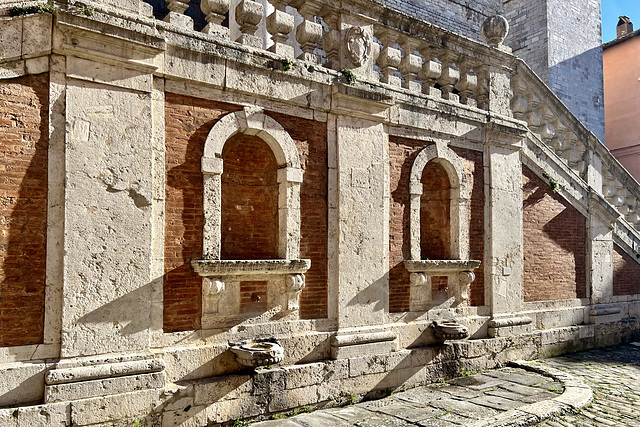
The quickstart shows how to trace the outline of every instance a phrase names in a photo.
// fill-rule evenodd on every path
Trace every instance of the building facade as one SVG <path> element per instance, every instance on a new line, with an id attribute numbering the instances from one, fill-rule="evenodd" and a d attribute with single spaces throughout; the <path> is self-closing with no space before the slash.
<path id="1" fill-rule="evenodd" d="M 513 359 L 530 359 L 639 338 L 639 185 L 524 61 L 502 43 L 507 27 L 488 1 L 488 12 L 467 8 L 458 1 L 432 3 L 447 8 L 455 25 L 468 19 L 463 35 L 433 24 L 428 9 L 420 19 L 381 3 L 362 0 L 323 2 L 202 0 L 199 8 L 207 23 L 196 31 L 192 3 L 174 0 L 167 3 L 169 13 L 160 21 L 148 4 L 134 0 L 97 3 L 61 3 L 50 9 L 19 7 L 1 21 L 0 116 L 2 228 L 0 310 L 0 426 L 129 424 L 198 426 L 272 414 L 305 405 L 328 405 L 501 364 Z"/>
<path id="2" fill-rule="evenodd" d="M 640 111 L 640 51 L 640 31 L 633 31 L 633 23 L 626 17 L 621 17 L 617 26 L 617 38 L 603 45 L 603 57 L 605 100 L 605 114 L 607 138 L 607 146 L 624 167 L 637 179 L 640 175 L 640 126 L 636 120 Z"/>

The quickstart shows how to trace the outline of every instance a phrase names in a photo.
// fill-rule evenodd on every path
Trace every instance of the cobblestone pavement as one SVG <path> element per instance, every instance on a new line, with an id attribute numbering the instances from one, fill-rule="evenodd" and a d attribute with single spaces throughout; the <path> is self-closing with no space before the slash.
<path id="1" fill-rule="evenodd" d="M 397 393 L 383 399 L 355 404 L 346 407 L 321 410 L 288 418 L 254 423 L 251 427 L 345 427 L 349 426 L 366 427 L 399 427 L 403 426 L 440 427 L 467 425 L 480 420 L 488 419 L 512 409 L 554 398 L 563 392 L 563 386 L 552 379 L 537 373 L 510 367 L 478 374 L 466 376 L 438 384 L 420 387 Z"/>
<path id="2" fill-rule="evenodd" d="M 539 361 L 540 365 L 558 369 L 577 377 L 593 389 L 593 401 L 591 405 L 583 409 L 577 414 L 568 414 L 557 416 L 538 425 L 546 427 L 563 427 L 574 426 L 578 427 L 593 426 L 640 426 L 640 348 L 632 345 L 621 346 L 595 350 Z"/>

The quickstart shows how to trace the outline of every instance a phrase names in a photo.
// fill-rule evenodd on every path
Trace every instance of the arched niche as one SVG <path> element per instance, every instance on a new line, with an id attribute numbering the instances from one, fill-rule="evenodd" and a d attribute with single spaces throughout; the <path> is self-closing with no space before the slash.
<path id="1" fill-rule="evenodd" d="M 310 266 L 310 260 L 299 259 L 300 237 L 300 186 L 303 174 L 296 145 L 286 130 L 274 119 L 268 116 L 259 108 L 246 107 L 242 110 L 227 114 L 214 125 L 207 136 L 201 161 L 201 170 L 203 174 L 204 196 L 203 259 L 191 261 L 194 270 L 203 277 L 203 328 L 216 324 L 221 316 L 228 320 L 239 315 L 240 283 L 244 281 L 265 281 L 269 283 L 268 297 L 270 306 L 278 305 L 289 311 L 298 311 L 299 295 L 305 284 L 304 274 Z M 222 177 L 224 165 L 223 156 L 227 142 L 237 140 L 238 136 L 256 137 L 267 144 L 277 164 L 276 179 L 278 187 L 277 216 L 277 258 L 259 259 L 221 259 L 222 240 Z"/>
<path id="2" fill-rule="evenodd" d="M 480 265 L 480 261 L 468 260 L 469 252 L 469 225 L 470 187 L 461 158 L 452 150 L 443 143 L 436 143 L 426 147 L 419 152 L 412 166 L 409 179 L 409 218 L 410 242 L 409 259 L 404 261 L 405 266 L 411 274 L 411 311 L 428 309 L 431 304 L 431 277 L 448 276 L 449 296 L 453 298 L 453 304 L 458 305 L 468 300 L 468 287 L 475 277 L 472 271 Z M 421 248 L 421 219 L 422 197 L 425 189 L 422 181 L 425 169 L 434 164 L 438 166 L 431 169 L 446 173 L 449 205 L 448 214 L 449 241 L 447 250 L 449 256 L 444 259 L 427 259 Z"/>

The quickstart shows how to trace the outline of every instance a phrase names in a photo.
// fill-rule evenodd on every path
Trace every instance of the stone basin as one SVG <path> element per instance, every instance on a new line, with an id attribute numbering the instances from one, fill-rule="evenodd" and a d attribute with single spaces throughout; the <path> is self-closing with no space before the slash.
<path id="1" fill-rule="evenodd" d="M 240 344 L 231 346 L 230 349 L 235 355 L 238 362 L 242 365 L 250 367 L 266 366 L 281 363 L 284 357 L 284 349 L 278 342 L 263 341 L 261 342 L 253 342 Z"/>
<path id="2" fill-rule="evenodd" d="M 463 325 L 452 320 L 445 320 L 443 321 L 434 321 L 432 325 L 436 339 L 443 341 L 446 340 L 455 340 L 467 338 L 469 335 L 469 331 L 467 327 Z"/>

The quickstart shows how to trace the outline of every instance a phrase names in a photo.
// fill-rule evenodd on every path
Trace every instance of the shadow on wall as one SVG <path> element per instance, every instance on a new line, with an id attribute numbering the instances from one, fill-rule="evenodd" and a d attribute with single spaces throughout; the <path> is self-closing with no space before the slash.
<path id="1" fill-rule="evenodd" d="M 584 242 L 586 241 L 586 219 L 565 200 L 559 195 L 553 194 L 548 184 L 527 168 L 523 166 L 523 177 L 527 180 L 523 185 L 523 206 L 525 281 L 525 301 L 554 300 L 586 297 L 586 251 Z M 567 274 L 567 267 L 573 267 L 573 274 Z"/>
<path id="2" fill-rule="evenodd" d="M 5 104 L 19 107 L 0 107 L 0 149 L 2 156 L 0 183 L 0 326 L 0 346 L 12 346 L 42 343 L 44 334 L 44 305 L 46 273 L 45 269 L 46 257 L 48 142 L 48 74 L 23 77 L 6 81 L 0 94 L 0 100 L 7 97 L 9 102 Z"/>

